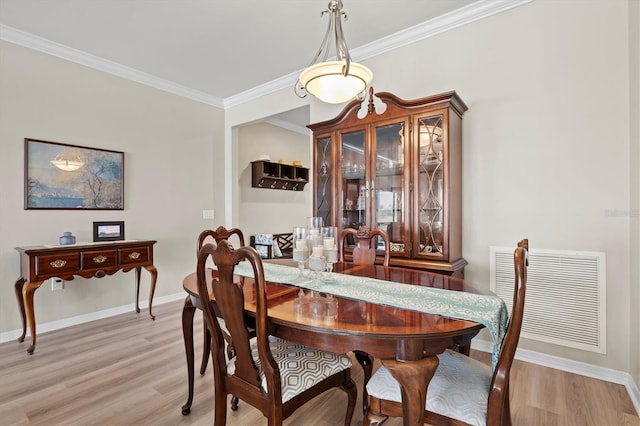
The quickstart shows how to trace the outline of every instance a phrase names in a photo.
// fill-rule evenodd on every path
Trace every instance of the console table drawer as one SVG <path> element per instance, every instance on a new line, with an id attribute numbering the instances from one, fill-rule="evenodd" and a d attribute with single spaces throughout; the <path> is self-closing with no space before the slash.
<path id="1" fill-rule="evenodd" d="M 81 252 L 81 262 L 83 270 L 109 267 L 117 265 L 117 250 L 105 250 L 85 251 Z"/>
<path id="2" fill-rule="evenodd" d="M 148 263 L 150 258 L 149 251 L 149 247 L 141 246 L 142 247 L 125 248 L 119 250 L 120 256 L 120 265 L 133 264 L 143 264 Z"/>
<path id="3" fill-rule="evenodd" d="M 35 257 L 36 275 L 41 276 L 47 275 L 56 276 L 56 274 L 67 273 L 75 271 L 79 269 L 79 258 L 78 253 L 69 253 L 65 254 L 43 255 Z"/>

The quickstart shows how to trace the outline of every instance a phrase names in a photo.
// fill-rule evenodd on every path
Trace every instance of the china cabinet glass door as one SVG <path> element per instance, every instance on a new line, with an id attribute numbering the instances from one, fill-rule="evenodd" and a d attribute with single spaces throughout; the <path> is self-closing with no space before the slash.
<path id="1" fill-rule="evenodd" d="M 419 225 L 417 254 L 423 256 L 440 257 L 444 254 L 443 237 L 443 226 L 445 214 L 445 204 L 443 187 L 444 173 L 444 156 L 446 151 L 444 150 L 443 119 L 442 115 L 418 118 L 418 169 L 417 196 L 417 209 Z"/>
<path id="2" fill-rule="evenodd" d="M 368 210 L 369 188 L 367 184 L 367 159 L 365 154 L 366 142 L 366 131 L 363 129 L 351 132 L 341 133 L 340 138 L 341 165 L 342 167 L 341 173 L 340 192 L 342 198 L 341 225 L 342 229 L 350 227 L 357 229 L 362 225 L 368 225 Z"/>
<path id="3" fill-rule="evenodd" d="M 315 211 L 314 216 L 322 217 L 325 224 L 330 224 L 333 222 L 332 217 L 332 204 L 333 190 L 331 174 L 334 172 L 333 168 L 331 144 L 331 136 L 318 137 L 315 144 L 315 168 L 316 170 L 315 181 L 314 201 Z"/>
<path id="4" fill-rule="evenodd" d="M 389 235 L 391 246 L 391 251 L 397 254 L 405 252 L 406 237 L 404 201 L 405 197 L 405 136 L 406 126 L 404 122 L 394 123 L 381 125 L 375 128 L 375 147 L 372 165 L 374 175 L 372 189 L 372 214 L 371 228 L 377 228 L 386 231 Z M 383 244 L 379 238 L 379 244 Z M 381 245 L 379 249 L 385 249 Z"/>

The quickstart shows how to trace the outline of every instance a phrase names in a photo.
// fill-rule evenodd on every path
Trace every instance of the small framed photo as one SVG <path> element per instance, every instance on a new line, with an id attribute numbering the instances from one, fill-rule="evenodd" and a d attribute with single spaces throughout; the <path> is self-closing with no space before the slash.
<path id="1" fill-rule="evenodd" d="M 108 222 L 103 221 L 99 222 L 93 222 L 93 241 L 96 242 L 125 240 L 125 230 L 123 221 L 112 221 Z"/>

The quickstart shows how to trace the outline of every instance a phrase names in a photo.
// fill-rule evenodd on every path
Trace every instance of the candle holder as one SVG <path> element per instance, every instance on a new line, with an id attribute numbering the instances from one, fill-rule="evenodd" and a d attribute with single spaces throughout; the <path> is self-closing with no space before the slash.
<path id="1" fill-rule="evenodd" d="M 318 230 L 323 227 L 324 223 L 324 221 L 322 217 L 307 217 L 307 228 L 310 229 L 318 229 Z"/>
<path id="2" fill-rule="evenodd" d="M 309 259 L 309 245 L 308 232 L 307 228 L 303 227 L 293 227 L 293 260 L 298 263 L 299 273 L 298 279 L 301 279 L 304 275 L 305 262 Z"/>
<path id="3" fill-rule="evenodd" d="M 326 226 L 321 228 L 321 232 L 323 244 L 323 253 L 325 257 L 326 267 L 326 272 L 332 272 L 333 264 L 337 262 L 338 257 L 337 250 L 337 244 L 338 234 L 337 227 L 333 226 Z"/>
<path id="4" fill-rule="evenodd" d="M 323 255 L 318 256 L 315 254 L 323 252 L 316 250 L 309 258 L 309 268 L 312 272 L 313 280 L 315 283 L 319 283 L 320 279 L 320 272 L 324 271 L 326 267 L 325 263 L 325 259 Z M 317 246 L 313 249 L 322 248 Z"/>

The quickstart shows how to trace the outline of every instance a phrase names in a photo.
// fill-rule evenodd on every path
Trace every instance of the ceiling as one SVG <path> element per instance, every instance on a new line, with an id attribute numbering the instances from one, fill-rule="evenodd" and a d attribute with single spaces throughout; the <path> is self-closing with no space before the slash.
<path id="1" fill-rule="evenodd" d="M 173 85 L 224 106 L 231 99 L 286 76 L 292 88 L 298 73 L 310 63 L 322 40 L 328 23 L 328 16 L 321 17 L 319 13 L 327 8 L 328 0 L 52 0 L 0 0 L 0 38 L 11 41 L 29 39 L 32 45 L 47 45 L 49 50 L 67 50 L 79 57 L 84 55 L 96 63 L 96 58 L 112 68 L 120 66 L 126 71 Z M 371 44 L 380 45 L 382 39 L 450 13 L 474 7 L 475 0 L 342 0 L 349 19 L 342 25 L 353 60 L 358 61 L 377 54 Z"/>

